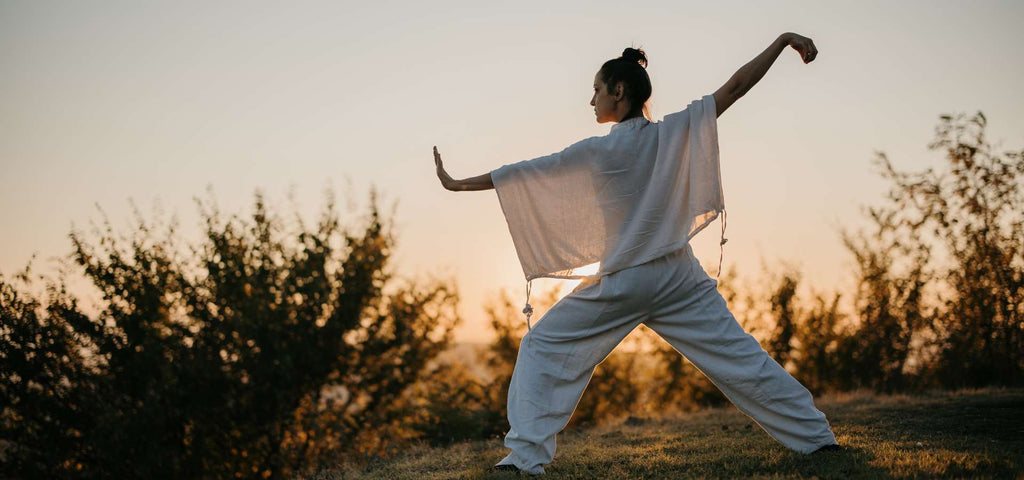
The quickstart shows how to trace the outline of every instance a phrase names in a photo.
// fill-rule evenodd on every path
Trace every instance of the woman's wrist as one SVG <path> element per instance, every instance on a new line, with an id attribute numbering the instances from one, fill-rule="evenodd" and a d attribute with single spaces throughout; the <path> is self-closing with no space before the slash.
<path id="1" fill-rule="evenodd" d="M 788 46 L 793 38 L 793 32 L 785 32 L 779 36 L 778 40 L 782 42 L 783 46 Z"/>
<path id="2" fill-rule="evenodd" d="M 494 188 L 490 173 L 486 173 L 479 176 L 467 178 L 460 180 L 452 180 L 452 190 L 457 191 L 472 191 L 485 190 Z"/>

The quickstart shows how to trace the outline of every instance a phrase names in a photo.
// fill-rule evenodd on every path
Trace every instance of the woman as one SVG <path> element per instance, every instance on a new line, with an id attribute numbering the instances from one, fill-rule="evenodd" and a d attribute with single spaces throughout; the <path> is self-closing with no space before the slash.
<path id="1" fill-rule="evenodd" d="M 738 70 L 721 88 L 658 122 L 648 121 L 646 104 L 651 92 L 644 51 L 627 48 L 621 57 L 607 61 L 595 75 L 592 102 L 597 123 L 615 122 L 607 136 L 587 138 L 557 153 L 505 166 L 480 176 L 455 181 L 445 170 L 436 147 L 434 153 L 437 174 L 444 188 L 454 191 L 496 190 L 528 283 L 526 313 L 529 330 L 522 340 L 508 395 L 509 428 L 504 444 L 512 451 L 494 467 L 540 475 L 555 455 L 556 434 L 567 424 L 595 368 L 631 330 L 643 323 L 661 336 L 713 381 L 734 404 L 783 445 L 802 453 L 839 449 L 824 414 L 815 408 L 811 394 L 778 364 L 739 326 L 717 289 L 717 281 L 709 277 L 693 254 L 688 240 L 721 214 L 724 244 L 725 213 L 718 159 L 717 117 L 757 83 L 786 46 L 792 46 L 808 64 L 818 52 L 810 38 L 785 32 L 758 56 Z M 529 281 L 538 277 L 584 279 L 580 286 L 553 306 L 535 326 L 530 324 Z M 573 269 L 600 261 L 598 272 L 590 276 L 575 275 Z"/>

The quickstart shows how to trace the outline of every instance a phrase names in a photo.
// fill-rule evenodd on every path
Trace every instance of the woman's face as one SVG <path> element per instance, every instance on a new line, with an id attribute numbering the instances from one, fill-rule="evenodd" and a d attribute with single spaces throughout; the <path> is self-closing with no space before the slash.
<path id="1" fill-rule="evenodd" d="M 617 112 L 617 107 L 622 98 L 621 83 L 617 92 L 609 92 L 608 87 L 600 77 L 600 72 L 594 77 L 594 94 L 590 103 L 594 108 L 597 123 L 616 122 L 619 120 Z"/>

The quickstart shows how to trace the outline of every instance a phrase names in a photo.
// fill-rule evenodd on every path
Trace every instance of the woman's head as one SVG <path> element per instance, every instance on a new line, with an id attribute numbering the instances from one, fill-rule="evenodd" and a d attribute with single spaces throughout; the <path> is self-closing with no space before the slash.
<path id="1" fill-rule="evenodd" d="M 595 107 L 595 113 L 598 123 L 618 122 L 623 119 L 641 115 L 650 118 L 645 104 L 651 96 L 652 86 L 646 70 L 647 58 L 642 49 L 626 48 L 620 57 L 605 62 L 595 76 L 594 85 L 594 94 L 590 104 Z"/>

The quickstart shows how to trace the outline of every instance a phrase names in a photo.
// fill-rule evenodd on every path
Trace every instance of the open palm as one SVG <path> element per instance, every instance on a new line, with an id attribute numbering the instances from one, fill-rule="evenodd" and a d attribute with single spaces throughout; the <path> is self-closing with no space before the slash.
<path id="1" fill-rule="evenodd" d="M 448 190 L 456 190 L 457 181 L 450 176 L 444 169 L 442 160 L 436 146 L 433 147 L 433 152 L 437 175 L 443 187 Z"/>

